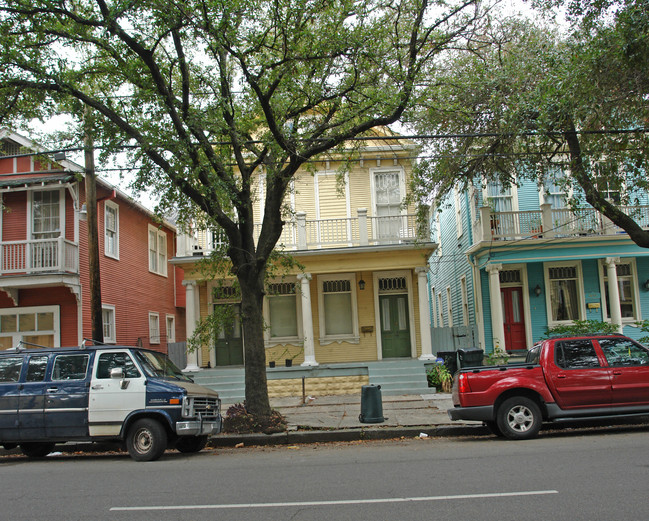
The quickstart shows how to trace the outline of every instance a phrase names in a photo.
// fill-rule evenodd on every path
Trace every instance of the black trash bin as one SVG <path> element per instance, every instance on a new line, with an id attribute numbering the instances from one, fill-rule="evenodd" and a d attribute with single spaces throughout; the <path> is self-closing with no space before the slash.
<path id="1" fill-rule="evenodd" d="M 438 351 L 437 354 L 437 358 L 442 360 L 448 371 L 452 376 L 456 372 L 458 368 L 457 357 L 457 351 Z"/>
<path id="2" fill-rule="evenodd" d="M 484 350 L 477 348 L 463 348 L 458 350 L 458 356 L 459 368 L 474 367 L 478 367 L 483 365 Z"/>
<path id="3" fill-rule="evenodd" d="M 362 386 L 361 399 L 361 412 L 359 416 L 359 421 L 362 423 L 380 423 L 385 421 L 382 409 L 382 400 L 381 396 L 380 385 L 370 385 Z"/>

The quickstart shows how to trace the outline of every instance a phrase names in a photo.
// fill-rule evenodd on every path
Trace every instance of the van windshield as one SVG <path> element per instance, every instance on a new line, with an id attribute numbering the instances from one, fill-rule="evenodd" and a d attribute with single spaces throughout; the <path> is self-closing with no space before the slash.
<path id="1" fill-rule="evenodd" d="M 135 351 L 135 355 L 142 367 L 146 375 L 150 377 L 170 377 L 185 381 L 191 381 L 191 379 L 184 375 L 181 371 L 168 357 L 163 354 L 159 353 L 144 351 Z"/>

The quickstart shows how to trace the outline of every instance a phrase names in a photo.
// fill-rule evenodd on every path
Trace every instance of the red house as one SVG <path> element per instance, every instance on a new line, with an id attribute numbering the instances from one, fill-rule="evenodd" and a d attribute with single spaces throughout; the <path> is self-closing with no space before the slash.
<path id="1" fill-rule="evenodd" d="M 46 153 L 31 140 L 5 129 L 0 130 L 0 350 L 16 347 L 21 342 L 45 346 L 77 345 L 91 336 L 88 247 L 88 231 L 86 219 L 84 170 L 79 165 Z M 105 343 L 139 345 L 167 353 L 168 343 L 185 340 L 184 290 L 181 285 L 183 272 L 168 262 L 174 256 L 175 228 L 169 222 L 158 223 L 151 212 L 103 180 L 97 179 L 97 203 L 100 277 L 104 338 Z"/>

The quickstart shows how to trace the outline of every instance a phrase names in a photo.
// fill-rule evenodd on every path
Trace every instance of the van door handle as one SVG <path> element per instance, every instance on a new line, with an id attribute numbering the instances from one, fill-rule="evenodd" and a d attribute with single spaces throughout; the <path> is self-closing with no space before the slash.
<path id="1" fill-rule="evenodd" d="M 54 387 L 47 389 L 47 393 L 56 393 L 58 390 L 58 388 Z"/>
<path id="2" fill-rule="evenodd" d="M 100 384 L 99 384 L 92 386 L 92 389 L 95 390 L 99 390 L 103 389 L 103 386 Z"/>

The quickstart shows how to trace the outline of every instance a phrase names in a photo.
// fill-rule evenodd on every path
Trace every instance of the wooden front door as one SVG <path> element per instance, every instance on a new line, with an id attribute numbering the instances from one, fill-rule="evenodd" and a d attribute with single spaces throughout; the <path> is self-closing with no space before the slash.
<path id="1" fill-rule="evenodd" d="M 217 336 L 215 343 L 215 357 L 217 366 L 243 365 L 244 361 L 243 356 L 243 342 L 240 315 L 240 304 L 224 304 L 218 306 L 232 306 L 234 312 L 232 321 L 222 327 Z"/>
<path id="2" fill-rule="evenodd" d="M 506 351 L 526 350 L 526 339 L 522 287 L 507 287 L 501 289 L 501 296 L 502 300 L 505 340 L 505 345 Z"/>
<path id="3" fill-rule="evenodd" d="M 381 318 L 381 331 L 382 353 L 383 358 L 410 357 L 411 353 L 408 306 L 407 294 L 401 294 L 393 295 L 379 295 L 379 302 Z"/>

